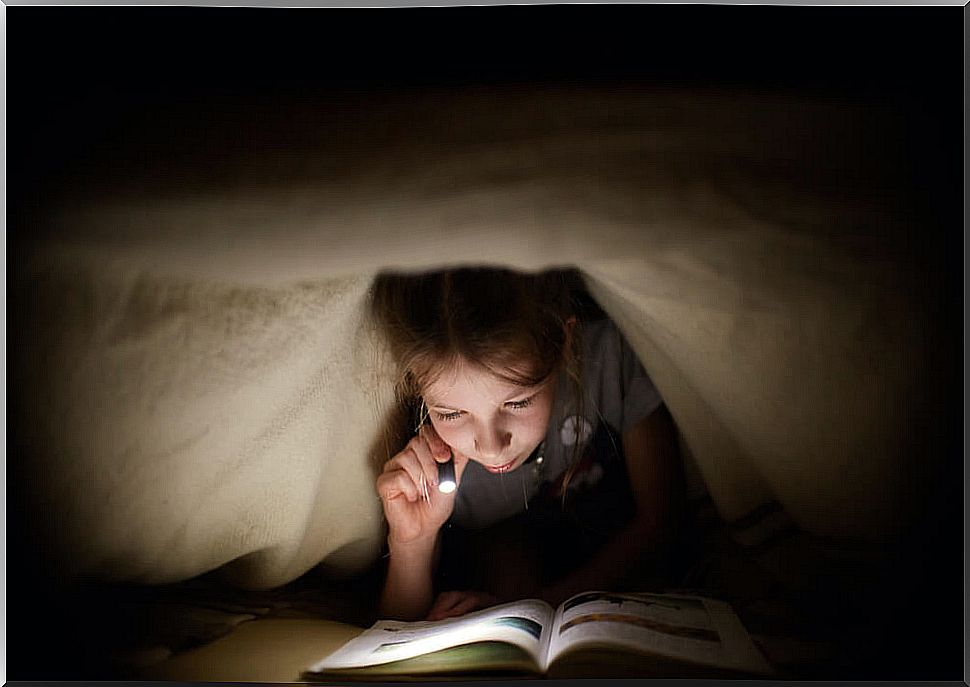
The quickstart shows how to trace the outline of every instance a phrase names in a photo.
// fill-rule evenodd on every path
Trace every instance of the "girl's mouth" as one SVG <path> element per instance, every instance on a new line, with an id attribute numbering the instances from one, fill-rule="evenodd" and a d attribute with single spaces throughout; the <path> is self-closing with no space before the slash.
<path id="1" fill-rule="evenodd" d="M 512 469 L 516 461 L 513 458 L 513 460 L 505 464 L 497 466 L 492 466 L 488 465 L 484 466 L 487 470 L 493 473 L 502 473 L 507 472 Z"/>

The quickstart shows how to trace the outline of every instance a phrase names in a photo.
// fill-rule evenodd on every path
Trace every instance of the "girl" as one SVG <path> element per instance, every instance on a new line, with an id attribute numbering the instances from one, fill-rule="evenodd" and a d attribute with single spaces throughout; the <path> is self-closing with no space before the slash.
<path id="1" fill-rule="evenodd" d="M 379 610 L 382 617 L 410 620 L 452 617 L 505 600 L 527 597 L 542 598 L 555 606 L 574 593 L 590 589 L 637 588 L 663 584 L 664 573 L 671 574 L 671 547 L 680 519 L 684 483 L 671 419 L 650 380 L 615 325 L 583 294 L 579 275 L 574 270 L 524 274 L 502 269 L 466 268 L 416 275 L 379 274 L 372 291 L 372 312 L 387 339 L 399 372 L 398 397 L 415 421 L 407 444 L 385 463 L 376 484 L 388 525 L 389 562 Z M 446 495 L 437 490 L 437 465 L 453 456 L 459 490 Z"/>

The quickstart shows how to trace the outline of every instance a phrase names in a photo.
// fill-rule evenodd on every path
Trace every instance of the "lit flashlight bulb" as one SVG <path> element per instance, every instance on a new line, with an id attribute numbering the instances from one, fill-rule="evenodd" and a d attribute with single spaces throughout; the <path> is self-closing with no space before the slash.
<path id="1" fill-rule="evenodd" d="M 455 473 L 454 456 L 452 452 L 447 462 L 442 463 L 438 463 L 438 487 L 440 493 L 447 494 L 452 493 L 457 489 L 457 485 Z"/>

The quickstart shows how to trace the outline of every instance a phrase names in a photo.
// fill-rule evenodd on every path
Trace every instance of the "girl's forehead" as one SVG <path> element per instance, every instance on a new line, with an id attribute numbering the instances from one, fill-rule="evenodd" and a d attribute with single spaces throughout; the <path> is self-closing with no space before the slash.
<path id="1" fill-rule="evenodd" d="M 441 371 L 424 389 L 425 402 L 429 405 L 437 405 L 468 404 L 476 400 L 497 403 L 503 403 L 511 397 L 521 394 L 531 387 L 524 387 L 498 377 L 486 368 L 460 359 Z"/>

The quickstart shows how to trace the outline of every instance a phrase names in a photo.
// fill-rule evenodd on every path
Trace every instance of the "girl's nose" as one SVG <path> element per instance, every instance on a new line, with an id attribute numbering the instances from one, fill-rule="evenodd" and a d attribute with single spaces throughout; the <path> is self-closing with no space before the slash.
<path id="1" fill-rule="evenodd" d="M 477 434 L 475 440 L 476 453 L 484 460 L 492 460 L 502 457 L 506 448 L 511 444 L 511 434 L 499 428 L 482 428 Z"/>

